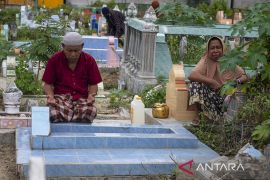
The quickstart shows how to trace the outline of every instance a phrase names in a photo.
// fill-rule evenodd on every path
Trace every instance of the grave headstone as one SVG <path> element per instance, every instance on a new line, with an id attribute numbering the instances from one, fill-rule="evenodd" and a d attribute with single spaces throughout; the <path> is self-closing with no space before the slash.
<path id="1" fill-rule="evenodd" d="M 2 75 L 5 79 L 7 75 L 7 60 L 6 59 L 2 61 Z"/>
<path id="2" fill-rule="evenodd" d="M 15 68 L 16 70 L 16 57 L 14 56 L 7 56 L 6 67 L 7 67 L 6 74 L 7 79 L 6 83 L 7 81 L 7 86 L 11 83 L 15 81 L 16 75 Z"/>
<path id="3" fill-rule="evenodd" d="M 4 37 L 6 41 L 8 41 L 9 33 L 9 29 L 8 24 L 4 24 L 3 26 L 4 32 L 3 30 L 4 34 Z"/>
<path id="4" fill-rule="evenodd" d="M 20 13 L 21 11 L 21 24 L 22 26 L 27 24 L 27 10 L 26 6 L 21 6 Z"/>
<path id="5" fill-rule="evenodd" d="M 32 135 L 35 136 L 48 136 L 50 133 L 50 126 L 49 111 L 49 107 L 32 107 Z"/>
<path id="6" fill-rule="evenodd" d="M 97 96 L 100 97 L 106 97 L 103 95 L 104 91 L 104 86 L 103 82 L 99 82 L 101 83 L 98 83 L 98 91 Z"/>
<path id="7" fill-rule="evenodd" d="M 177 65 L 173 65 L 172 69 L 169 76 L 169 83 L 167 84 L 166 95 L 166 102 L 170 109 L 170 115 L 176 119 L 176 120 L 189 121 L 193 120 L 194 117 L 196 112 L 188 110 L 188 89 L 187 85 L 185 81 L 185 74 L 183 64 L 179 64 Z"/>
<path id="8" fill-rule="evenodd" d="M 114 46 L 114 38 L 113 36 L 109 36 L 108 41 L 107 59 L 107 65 L 110 67 L 119 67 L 120 63 L 120 61 Z"/>

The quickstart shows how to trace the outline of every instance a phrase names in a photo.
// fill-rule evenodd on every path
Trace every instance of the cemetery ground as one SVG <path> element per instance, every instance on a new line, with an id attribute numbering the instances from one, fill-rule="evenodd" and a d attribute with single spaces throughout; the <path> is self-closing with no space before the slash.
<path id="1" fill-rule="evenodd" d="M 0 148 L 0 179 L 3 180 L 17 180 L 16 171 L 16 159 L 15 144 L 11 145 L 1 145 Z"/>

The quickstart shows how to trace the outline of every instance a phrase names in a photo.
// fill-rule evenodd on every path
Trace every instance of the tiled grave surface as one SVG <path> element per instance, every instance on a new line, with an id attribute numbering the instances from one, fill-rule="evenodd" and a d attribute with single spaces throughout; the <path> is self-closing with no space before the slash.
<path id="1" fill-rule="evenodd" d="M 31 137 L 30 128 L 18 128 L 16 134 L 17 161 L 18 169 L 21 174 L 27 175 L 29 159 L 30 156 L 40 156 L 44 158 L 46 165 L 46 171 L 47 177 L 71 177 L 104 176 L 127 176 L 157 174 L 170 174 L 176 166 L 172 159 L 177 162 L 182 163 L 192 159 L 196 162 L 204 162 L 209 160 L 218 156 L 218 154 L 197 140 L 197 138 L 184 128 L 179 122 L 169 121 L 166 123 L 158 122 L 162 125 L 131 125 L 125 121 L 119 123 L 106 120 L 107 123 L 103 122 L 96 122 L 91 125 L 79 124 L 53 124 L 51 129 L 52 135 L 49 137 Z M 33 143 L 31 149 L 31 138 Z"/>
<path id="2" fill-rule="evenodd" d="M 96 60 L 98 63 L 105 64 L 107 63 L 108 56 L 109 38 L 109 37 L 88 36 L 83 36 L 84 43 L 84 47 L 83 50 L 88 53 L 92 55 Z M 118 45 L 118 40 L 116 37 L 114 40 L 114 45 L 115 51 L 118 57 L 122 57 L 123 53 L 123 49 L 119 48 Z M 108 66 L 110 66 L 109 63 Z"/>
<path id="3" fill-rule="evenodd" d="M 164 128 L 158 125 L 152 126 L 154 125 L 136 126 L 132 126 L 132 127 L 128 125 L 124 126 L 95 126 L 72 124 L 60 124 L 52 126 L 52 131 L 51 135 L 47 137 L 39 136 L 32 136 L 31 143 L 33 149 L 81 149 L 104 148 L 195 148 L 198 146 L 198 142 L 197 138 L 185 129 L 181 127 L 175 128 Z"/>
<path id="4" fill-rule="evenodd" d="M 103 49 L 107 48 L 109 44 L 109 40 L 108 36 L 98 37 L 100 36 L 83 36 L 84 44 L 84 48 L 99 49 Z M 114 38 L 114 41 L 115 49 L 119 48 L 118 47 L 118 39 L 116 38 Z"/>
<path id="5" fill-rule="evenodd" d="M 84 47 L 83 50 L 88 53 L 92 55 L 98 63 L 105 64 L 107 63 L 107 58 L 108 60 L 107 53 L 108 55 L 109 37 L 107 36 L 100 37 L 98 36 L 83 36 L 84 43 Z M 123 55 L 123 49 L 119 48 L 118 45 L 118 39 L 116 38 L 115 37 L 114 44 L 115 51 L 118 57 L 122 57 Z M 15 43 L 14 41 L 14 46 L 17 47 L 21 45 L 29 43 L 30 42 L 22 42 L 16 41 Z M 109 67 L 110 67 L 109 63 L 108 66 Z M 1 84 L 1 80 L 0 82 Z"/>

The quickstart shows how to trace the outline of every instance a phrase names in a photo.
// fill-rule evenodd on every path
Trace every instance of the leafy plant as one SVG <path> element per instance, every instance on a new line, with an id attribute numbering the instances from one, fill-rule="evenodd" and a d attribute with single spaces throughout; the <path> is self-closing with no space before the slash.
<path id="1" fill-rule="evenodd" d="M 35 39 L 35 33 L 32 32 L 36 30 L 34 30 L 27 26 L 21 26 L 23 27 L 19 27 L 17 31 L 17 40 L 20 41 L 25 41 Z"/>
<path id="2" fill-rule="evenodd" d="M 238 116 L 237 123 L 241 123 L 253 126 L 253 127 L 257 125 L 254 132 L 254 127 L 249 132 L 253 132 L 253 136 L 252 136 L 256 143 L 260 146 L 266 142 L 268 135 L 266 132 L 268 131 L 269 108 L 269 104 L 270 78 L 270 53 L 269 55 L 270 47 L 270 14 L 269 10 L 270 6 L 270 2 L 266 3 L 261 3 L 257 4 L 246 11 L 245 19 L 239 22 L 232 27 L 232 35 L 240 36 L 244 35 L 252 30 L 258 30 L 258 38 L 253 39 L 237 48 L 232 50 L 221 59 L 221 70 L 228 69 L 235 69 L 236 65 L 249 68 L 255 72 L 249 83 L 241 86 L 241 90 L 246 92 L 249 94 L 250 98 L 240 110 Z M 260 126 L 259 123 L 263 123 Z"/>
<path id="3" fill-rule="evenodd" d="M 202 57 L 205 50 L 205 38 L 202 36 L 187 36 L 187 53 L 184 57 L 184 63 L 187 64 L 197 64 L 197 63 L 201 58 Z"/>
<path id="4" fill-rule="evenodd" d="M 270 2 L 265 3 L 261 3 L 257 4 L 249 9 L 246 14 L 245 19 L 239 22 L 232 27 L 232 35 L 241 36 L 254 29 L 258 30 L 259 37 L 250 41 L 235 49 L 231 51 L 223 57 L 221 59 L 221 70 L 228 69 L 235 69 L 236 65 L 248 68 L 255 71 L 255 75 L 252 77 L 248 86 L 245 86 L 246 91 L 253 93 L 257 91 L 260 92 L 269 92 L 270 88 L 270 53 L 269 55 L 270 47 L 270 11 L 269 13 L 270 6 Z"/>
<path id="5" fill-rule="evenodd" d="M 113 9 L 114 8 L 116 4 L 115 0 L 110 0 L 107 2 L 107 6 L 111 9 Z"/>
<path id="6" fill-rule="evenodd" d="M 10 24 L 15 22 L 16 20 L 16 14 L 18 14 L 20 12 L 18 8 L 4 8 L 6 9 L 1 9 L 0 14 L 0 24 Z"/>
<path id="7" fill-rule="evenodd" d="M 185 127 L 189 130 L 195 135 L 204 143 L 217 152 L 222 155 L 235 155 L 240 148 L 244 145 L 252 140 L 251 137 L 251 133 L 254 128 L 254 126 L 242 125 L 237 124 L 233 121 L 227 122 L 229 121 L 222 121 L 214 123 L 213 122 L 209 122 L 203 114 L 201 114 L 200 123 L 199 127 L 187 126 Z"/>
<path id="8" fill-rule="evenodd" d="M 196 64 L 201 58 L 204 52 L 205 48 L 205 44 L 204 37 L 198 36 L 186 36 L 187 38 L 187 52 L 184 57 L 183 60 L 185 64 Z M 180 57 L 179 51 L 180 37 L 179 35 L 166 35 L 166 42 L 168 45 L 170 52 L 173 64 L 178 64 L 181 58 Z"/>
<path id="9" fill-rule="evenodd" d="M 142 100 L 145 105 L 146 108 L 151 108 L 156 103 L 165 103 L 166 99 L 166 89 L 165 82 L 153 87 L 155 86 L 149 86 L 144 89 L 144 90 L 138 95 L 142 97 Z"/>
<path id="10" fill-rule="evenodd" d="M 192 7 L 196 7 L 200 4 L 205 3 L 205 4 L 209 4 L 210 1 L 208 0 L 190 0 L 192 1 L 187 1 L 187 5 Z"/>
<path id="11" fill-rule="evenodd" d="M 101 6 L 105 3 L 104 2 L 100 0 L 95 0 L 97 1 L 93 1 L 95 2 L 90 6 L 95 7 L 103 7 Z"/>
<path id="12" fill-rule="evenodd" d="M 270 116 L 270 96 L 269 94 L 265 94 L 259 93 L 261 94 L 255 94 L 250 96 L 249 98 L 243 106 L 239 111 L 238 113 L 237 120 L 236 118 L 237 123 L 242 123 L 252 125 L 257 125 L 261 123 Z"/>
<path id="13" fill-rule="evenodd" d="M 198 9 L 207 14 L 210 15 L 213 20 L 217 19 L 216 18 L 217 11 L 224 11 L 224 12 L 227 16 L 228 17 L 232 17 L 233 13 L 233 12 L 227 5 L 227 1 L 225 0 L 216 0 L 210 5 L 206 3 L 205 2 L 198 5 Z"/>
<path id="14" fill-rule="evenodd" d="M 259 141 L 260 143 L 260 145 L 262 145 L 266 144 L 270 142 L 270 117 L 269 115 L 268 119 L 263 122 L 260 125 L 256 126 L 254 132 L 252 133 L 252 137 L 254 141 Z"/>
<path id="15" fill-rule="evenodd" d="M 179 2 L 167 2 L 167 3 L 161 6 L 158 10 L 158 11 L 161 15 L 159 18 L 156 22 L 159 24 L 163 24 L 180 25 L 200 25 L 209 26 L 213 25 L 213 22 L 207 14 L 197 9 L 190 7 Z"/>
<path id="16" fill-rule="evenodd" d="M 124 90 L 117 90 L 115 89 L 111 91 L 110 96 L 110 107 L 115 108 L 123 107 L 127 109 L 131 108 L 130 107 L 130 104 L 132 100 L 133 96 L 133 94 L 128 91 Z"/>
<path id="17" fill-rule="evenodd" d="M 178 64 L 180 59 L 179 51 L 179 47 L 180 37 L 179 35 L 166 35 L 166 42 L 170 51 L 170 53 L 172 60 L 173 64 Z"/>
<path id="18" fill-rule="evenodd" d="M 28 68 L 26 62 L 25 63 L 25 58 L 26 57 L 22 58 L 23 57 L 19 58 L 19 63 L 17 67 L 16 68 L 16 78 L 15 82 L 18 88 L 22 91 L 24 95 L 40 95 L 44 94 L 41 81 L 37 80 L 32 72 L 29 72 L 27 68 Z"/>
<path id="19" fill-rule="evenodd" d="M 4 58 L 5 60 L 7 56 L 10 55 L 14 54 L 12 50 L 12 43 L 3 39 L 0 38 L 0 61 L 1 63 Z"/>
<path id="20" fill-rule="evenodd" d="M 37 78 L 39 73 L 39 72 L 41 64 L 46 64 L 48 60 L 55 52 L 60 50 L 61 39 L 61 35 L 63 35 L 65 31 L 66 27 L 66 23 L 64 22 L 57 22 L 52 19 L 51 19 L 49 11 L 45 11 L 36 17 L 36 23 L 40 25 L 34 30 L 36 34 L 29 47 L 26 47 L 26 50 L 29 55 L 29 59 L 33 61 L 37 61 L 38 63 L 38 69 Z"/>
<path id="21" fill-rule="evenodd" d="M 71 5 L 64 4 L 62 5 L 58 8 L 58 12 L 60 9 L 64 9 L 63 10 L 64 15 L 70 15 L 70 14 L 72 10 L 73 9 Z"/>

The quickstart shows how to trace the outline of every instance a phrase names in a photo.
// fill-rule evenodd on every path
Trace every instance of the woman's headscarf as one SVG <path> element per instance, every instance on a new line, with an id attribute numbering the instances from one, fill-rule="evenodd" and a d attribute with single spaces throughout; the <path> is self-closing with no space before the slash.
<path id="1" fill-rule="evenodd" d="M 229 70 L 225 70 L 221 75 L 220 70 L 220 65 L 219 61 L 217 61 L 213 60 L 208 57 L 208 53 L 210 42 L 213 40 L 219 40 L 222 46 L 222 50 L 224 54 L 225 48 L 225 47 L 222 40 L 220 38 L 216 37 L 213 37 L 209 39 L 206 47 L 206 51 L 204 55 L 193 70 L 193 71 L 197 71 L 203 75 L 207 77 L 215 80 L 221 85 L 223 85 L 225 81 L 230 80 L 236 79 L 240 77 L 244 74 L 245 74 L 244 70 L 241 67 L 237 66 L 235 70 L 236 71 Z"/>

